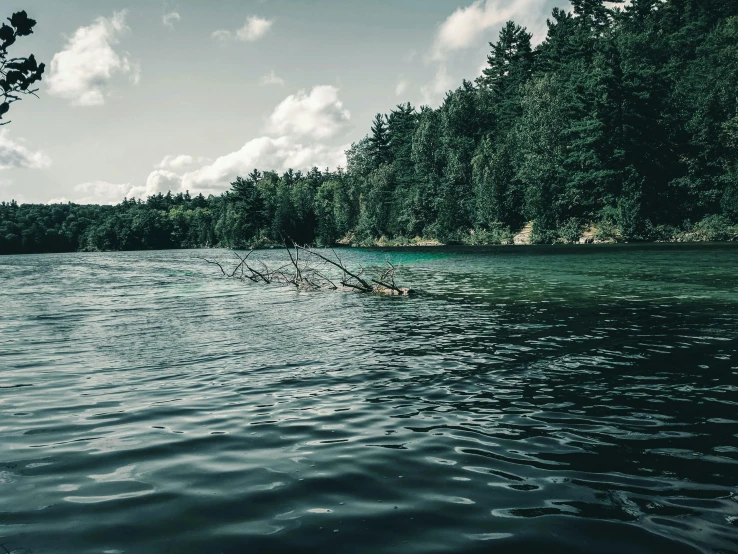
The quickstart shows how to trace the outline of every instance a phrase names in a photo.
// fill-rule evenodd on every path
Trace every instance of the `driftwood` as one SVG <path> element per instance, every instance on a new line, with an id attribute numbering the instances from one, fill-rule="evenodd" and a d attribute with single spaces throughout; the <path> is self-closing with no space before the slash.
<path id="1" fill-rule="evenodd" d="M 295 243 L 292 247 L 284 245 L 290 261 L 276 268 L 271 268 L 261 261 L 254 261 L 249 265 L 249 258 L 254 251 L 250 250 L 244 257 L 233 251 L 239 262 L 231 272 L 226 271 L 220 262 L 202 257 L 197 258 L 218 267 L 224 277 L 257 283 L 289 285 L 301 290 L 338 290 L 394 296 L 408 296 L 414 293 L 413 289 L 398 286 L 395 281 L 397 267 L 387 260 L 386 265 L 376 278 L 367 277 L 363 267 L 353 270 L 347 268 L 335 250 L 331 249 L 331 255 L 326 255 L 307 246 L 300 246 Z"/>

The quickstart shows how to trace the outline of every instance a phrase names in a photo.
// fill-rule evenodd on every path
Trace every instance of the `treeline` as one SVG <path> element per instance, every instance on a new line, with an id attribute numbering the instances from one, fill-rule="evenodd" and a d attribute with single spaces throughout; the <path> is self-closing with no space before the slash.
<path id="1" fill-rule="evenodd" d="M 274 172 L 253 172 L 245 179 L 237 178 L 230 191 L 218 196 L 192 196 L 188 193 L 153 195 L 146 200 L 126 199 L 117 205 L 35 204 L 0 203 L 0 254 L 43 252 L 90 251 L 216 247 L 241 248 L 277 245 L 291 239 L 302 244 L 317 243 L 326 244 L 334 241 L 339 229 L 344 230 L 340 223 L 342 215 L 333 216 L 332 210 L 346 177 L 344 171 L 334 172 L 314 169 L 306 173 L 289 171 L 280 176 Z"/>
<path id="2" fill-rule="evenodd" d="M 446 242 L 505 243 L 529 221 L 534 243 L 574 242 L 587 230 L 602 240 L 669 240 L 691 233 L 718 240 L 735 238 L 738 221 L 738 3 L 734 0 L 635 0 L 614 10 L 601 0 L 572 0 L 573 12 L 553 10 L 546 39 L 534 49 L 528 31 L 509 21 L 491 47 L 487 67 L 475 82 L 465 81 L 436 109 L 405 104 L 375 118 L 369 135 L 348 150 L 346 170 L 275 173 L 257 171 L 234 182 L 230 191 L 218 197 L 162 195 L 112 206 L 18 206 L 12 203 L 0 205 L 0 252 L 217 246 L 237 247 L 281 242 L 286 235 L 304 243 L 330 244 L 340 240 L 369 244 L 381 238 L 401 243 L 418 236 Z"/>

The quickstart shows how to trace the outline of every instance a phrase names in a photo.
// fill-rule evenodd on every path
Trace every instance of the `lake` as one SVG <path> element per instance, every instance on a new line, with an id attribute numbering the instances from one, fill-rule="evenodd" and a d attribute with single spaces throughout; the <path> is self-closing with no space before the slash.
<path id="1" fill-rule="evenodd" d="M 511 552 L 584 553 L 738 552 L 738 245 L 669 245 L 344 250 L 346 265 L 380 266 L 387 256 L 400 266 L 397 282 L 419 290 L 417 297 L 395 298 L 332 291 L 298 292 L 289 288 L 229 280 L 194 255 L 230 261 L 228 251 L 161 251 L 0 257 L 0 542 L 7 553 L 226 553 L 257 552 L 444 553 Z M 285 260 L 282 251 L 262 251 L 252 255 L 262 260 Z"/>

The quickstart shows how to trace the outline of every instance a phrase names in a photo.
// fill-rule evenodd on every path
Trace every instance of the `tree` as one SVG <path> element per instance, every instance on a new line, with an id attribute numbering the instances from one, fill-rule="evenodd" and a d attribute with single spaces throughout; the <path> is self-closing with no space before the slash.
<path id="1" fill-rule="evenodd" d="M 412 200 L 416 181 L 415 170 L 412 160 L 412 141 L 418 119 L 417 113 L 410 103 L 396 106 L 388 118 L 388 149 L 395 171 L 397 185 L 392 200 L 392 208 L 390 216 L 393 223 L 391 229 L 394 234 L 415 233 L 417 227 L 412 211 Z"/>
<path id="2" fill-rule="evenodd" d="M 529 79 L 533 71 L 534 54 L 531 47 L 532 34 L 512 21 L 508 21 L 501 31 L 497 43 L 490 43 L 492 50 L 487 59 L 488 65 L 483 71 L 482 75 L 478 80 L 478 84 L 490 92 L 497 125 L 503 132 L 520 113 L 520 89 Z"/>
<path id="3" fill-rule="evenodd" d="M 144 201 L 126 200 L 117 206 L 27 205 L 0 202 L 0 253 L 53 252 L 80 249 L 131 249 L 173 247 L 276 245 L 288 237 L 301 243 L 331 244 L 344 238 L 371 244 L 383 236 L 398 241 L 417 236 L 467 242 L 505 241 L 526 222 L 532 222 L 534 242 L 576 241 L 585 225 L 593 225 L 601 237 L 632 240 L 675 239 L 700 233 L 724 240 L 738 235 L 738 5 L 737 0 L 631 0 L 627 3 L 601 0 L 572 0 L 573 11 L 553 10 L 545 40 L 533 50 L 529 32 L 512 22 L 505 24 L 488 57 L 488 65 L 475 83 L 465 81 L 436 108 L 403 104 L 374 118 L 370 133 L 346 151 L 347 170 L 264 172 L 238 177 L 223 195 L 156 194 Z M 31 21 L 15 15 L 0 33 L 5 54 L 8 45 L 31 30 Z M 17 84 L 32 77 L 33 64 L 9 60 L 2 78 Z"/>
<path id="4" fill-rule="evenodd" d="M 440 117 L 439 112 L 426 106 L 422 106 L 420 112 L 412 143 L 412 159 L 415 169 L 415 186 L 411 206 L 415 227 L 414 231 L 420 234 L 427 233 L 429 227 L 437 220 L 438 210 L 437 200 L 440 190 L 440 182 L 445 169 L 445 153 L 441 140 Z"/>
<path id="5" fill-rule="evenodd" d="M 575 28 L 575 21 L 571 13 L 555 7 L 552 12 L 552 19 L 547 20 L 548 30 L 546 40 L 537 47 L 534 68 L 536 72 L 544 74 L 557 71 L 571 61 L 573 49 L 572 44 L 572 38 Z"/>
<path id="6" fill-rule="evenodd" d="M 479 80 L 481 84 L 491 89 L 500 97 L 504 97 L 506 91 L 512 87 L 522 85 L 528 78 L 532 69 L 533 53 L 531 46 L 532 35 L 525 29 L 516 24 L 512 21 L 508 21 L 501 31 L 497 43 L 490 43 L 492 50 L 487 58 L 488 66 L 483 71 Z"/>
<path id="7" fill-rule="evenodd" d="M 370 149 L 370 154 L 375 166 L 376 167 L 389 162 L 389 135 L 387 125 L 387 118 L 381 114 L 377 114 L 373 122 L 371 129 L 371 136 L 369 137 Z"/>
<path id="8" fill-rule="evenodd" d="M 686 144 L 683 153 L 686 164 L 686 170 L 682 177 L 675 179 L 674 184 L 680 192 L 679 203 L 690 210 L 684 217 L 700 218 L 715 212 L 724 195 L 734 188 L 736 150 L 731 131 L 738 108 L 738 17 L 731 17 L 719 23 L 703 40 L 703 44 L 697 47 L 695 58 L 684 65 L 684 70 L 677 84 L 673 100 L 680 108 L 680 115 L 686 120 L 682 127 Z"/>
<path id="9" fill-rule="evenodd" d="M 27 36 L 33 33 L 33 28 L 36 24 L 35 20 L 29 18 L 24 10 L 13 14 L 8 20 L 11 25 L 3 24 L 0 28 L 0 86 L 2 98 L 0 105 L 0 125 L 6 125 L 9 121 L 1 122 L 2 118 L 8 113 L 11 104 L 20 100 L 22 95 L 35 95 L 38 89 L 33 89 L 32 85 L 41 80 L 45 67 L 44 63 L 38 64 L 33 54 L 26 58 L 20 57 L 8 57 L 8 48 L 14 44 L 18 37 Z"/>

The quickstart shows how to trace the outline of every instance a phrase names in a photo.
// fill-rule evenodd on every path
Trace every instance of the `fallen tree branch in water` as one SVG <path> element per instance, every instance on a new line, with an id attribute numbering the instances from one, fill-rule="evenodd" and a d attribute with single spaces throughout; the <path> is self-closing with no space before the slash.
<path id="1" fill-rule="evenodd" d="M 195 257 L 209 264 L 218 266 L 224 277 L 257 283 L 290 285 L 300 290 L 339 290 L 395 296 L 408 296 L 414 293 L 413 289 L 398 286 L 395 281 L 397 267 L 388 260 L 381 272 L 376 278 L 367 278 L 363 267 L 356 269 L 348 269 L 337 253 L 331 249 L 332 256 L 325 255 L 307 246 L 300 246 L 294 243 L 292 247 L 284 245 L 290 261 L 273 270 L 261 260 L 257 261 L 259 270 L 246 262 L 254 251 L 250 250 L 245 256 L 232 252 L 240 261 L 229 274 L 220 262 L 199 256 Z M 335 274 L 337 269 L 339 276 L 331 275 L 331 270 Z"/>

